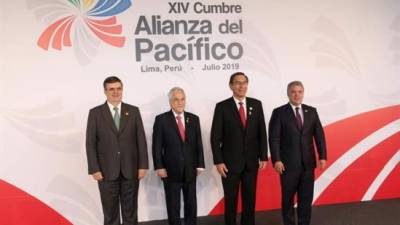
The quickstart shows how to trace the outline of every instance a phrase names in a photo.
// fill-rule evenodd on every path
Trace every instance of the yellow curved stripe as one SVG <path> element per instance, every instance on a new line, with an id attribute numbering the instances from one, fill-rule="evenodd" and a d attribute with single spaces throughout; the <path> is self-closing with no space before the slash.
<path id="1" fill-rule="evenodd" d="M 85 11 L 87 9 L 93 4 L 94 0 L 83 0 L 84 6 Z"/>

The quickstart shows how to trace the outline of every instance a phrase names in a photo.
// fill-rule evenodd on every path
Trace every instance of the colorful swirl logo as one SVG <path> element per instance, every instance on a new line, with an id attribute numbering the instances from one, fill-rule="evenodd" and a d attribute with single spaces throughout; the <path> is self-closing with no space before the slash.
<path id="1" fill-rule="evenodd" d="M 50 48 L 61 50 L 65 47 L 73 47 L 74 53 L 81 65 L 85 65 L 89 63 L 91 58 L 97 54 L 97 49 L 102 41 L 114 47 L 123 47 L 126 39 L 122 34 L 122 25 L 117 22 L 116 15 L 121 13 L 128 9 L 132 4 L 130 0 L 50 0 L 27 0 L 28 8 L 34 10 L 36 17 L 48 25 L 41 34 L 37 42 L 38 46 L 46 51 Z"/>

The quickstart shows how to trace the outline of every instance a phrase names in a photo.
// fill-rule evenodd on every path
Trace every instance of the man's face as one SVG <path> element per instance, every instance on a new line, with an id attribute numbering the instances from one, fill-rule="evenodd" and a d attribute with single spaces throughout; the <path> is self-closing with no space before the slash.
<path id="1" fill-rule="evenodd" d="M 111 103 L 115 103 L 117 104 L 122 101 L 122 96 L 123 88 L 121 83 L 119 82 L 115 82 L 113 83 L 107 83 L 104 92 L 107 98 L 107 101 Z"/>
<path id="2" fill-rule="evenodd" d="M 175 113 L 179 114 L 183 112 L 185 107 L 185 97 L 184 93 L 180 91 L 175 91 L 173 95 L 169 102 L 172 109 Z"/>
<path id="3" fill-rule="evenodd" d="M 245 76 L 243 75 L 236 75 L 234 78 L 232 83 L 230 83 L 230 89 L 232 90 L 233 94 L 236 98 L 244 98 L 246 95 L 248 87 L 248 82 Z"/>
<path id="4" fill-rule="evenodd" d="M 289 102 L 294 105 L 297 106 L 301 104 L 302 104 L 303 99 L 304 95 L 304 90 L 302 86 L 296 85 L 292 85 L 289 89 L 287 95 L 288 93 Z"/>

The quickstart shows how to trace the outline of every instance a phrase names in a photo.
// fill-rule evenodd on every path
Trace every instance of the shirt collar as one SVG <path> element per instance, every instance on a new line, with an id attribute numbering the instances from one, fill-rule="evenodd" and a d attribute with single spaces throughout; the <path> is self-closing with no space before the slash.
<path id="1" fill-rule="evenodd" d="M 112 113 L 113 111 L 114 113 L 114 108 L 115 106 L 111 104 L 111 103 L 107 101 L 107 105 L 108 105 Z M 115 107 L 117 107 L 119 112 L 121 111 L 121 104 L 123 103 L 119 102 L 121 103 L 117 103 L 119 104 Z"/>
<path id="2" fill-rule="evenodd" d="M 245 107 L 246 103 L 246 97 L 241 101 L 235 97 L 233 95 L 234 102 L 235 100 L 236 105 L 239 105 L 239 102 L 242 102 Z"/>
<path id="3" fill-rule="evenodd" d="M 301 104 L 298 106 L 296 106 L 289 102 L 290 105 L 294 112 L 295 110 L 296 112 L 296 107 L 298 107 L 301 112 L 302 110 L 302 104 Z"/>
<path id="4" fill-rule="evenodd" d="M 173 111 L 174 117 L 175 119 L 178 115 L 182 117 L 182 119 L 183 119 L 185 115 L 184 116 L 185 112 L 180 113 L 182 114 L 178 114 L 173 110 L 171 108 L 172 113 Z"/>

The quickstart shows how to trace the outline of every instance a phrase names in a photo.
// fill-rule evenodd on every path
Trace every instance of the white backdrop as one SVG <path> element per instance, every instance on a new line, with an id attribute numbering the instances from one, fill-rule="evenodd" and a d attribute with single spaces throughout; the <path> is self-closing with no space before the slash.
<path id="1" fill-rule="evenodd" d="M 323 126 L 353 115 L 400 103 L 400 3 L 395 0 L 322 0 L 295 1 L 281 0 L 226 1 L 226 4 L 237 4 L 242 6 L 242 13 L 214 14 L 198 14 L 192 11 L 194 1 L 182 1 L 190 4 L 188 13 L 167 13 L 170 9 L 168 2 L 160 0 L 156 1 L 134 0 L 131 6 L 116 15 L 117 23 L 122 25 L 121 33 L 111 35 L 126 38 L 122 46 L 114 46 L 103 41 L 86 27 L 78 15 L 72 24 L 71 33 L 71 46 L 62 46 L 61 50 L 54 49 L 50 40 L 49 49 L 45 50 L 38 45 L 38 39 L 51 24 L 67 15 L 77 15 L 90 9 L 96 1 L 74 1 L 80 3 L 78 8 L 67 0 L 21 0 L 9 1 L 1 0 L 0 91 L 1 100 L 0 113 L 0 178 L 36 197 L 64 216 L 74 224 L 102 224 L 101 207 L 97 185 L 87 173 L 86 155 L 84 146 L 87 115 L 89 109 L 105 102 L 101 83 L 107 75 L 118 75 L 124 83 L 124 101 L 139 107 L 143 118 L 150 153 L 152 129 L 155 116 L 169 109 L 167 95 L 168 90 L 175 85 L 185 89 L 187 96 L 187 110 L 200 115 L 207 170 L 198 180 L 198 193 L 199 215 L 207 215 L 222 198 L 222 190 L 219 177 L 213 167 L 209 139 L 214 103 L 231 96 L 227 81 L 231 73 L 238 71 L 246 72 L 250 80 L 248 95 L 262 100 L 267 121 L 272 109 L 287 102 L 285 85 L 291 80 L 302 80 L 305 86 L 305 103 L 318 107 Z M 219 42 L 225 43 L 238 42 L 244 47 L 241 59 L 167 61 L 157 62 L 151 53 L 145 55 L 141 61 L 136 61 L 135 46 L 136 38 L 149 38 L 156 44 L 162 42 L 170 45 L 177 43 L 187 44 L 187 39 L 192 36 L 199 37 L 209 37 L 210 43 Z M 213 32 L 209 34 L 148 35 L 144 32 L 134 35 L 138 20 L 141 15 L 149 18 L 153 15 L 161 15 L 162 19 L 177 20 L 207 19 L 212 21 Z M 140 187 L 139 221 L 167 218 L 162 184 L 154 173 L 150 156 L 151 169 Z M 226 19 L 236 22 L 243 20 L 243 32 L 236 34 L 220 34 L 216 27 Z M 181 66 L 183 71 L 142 72 L 141 66 L 159 66 L 163 69 L 165 65 Z M 203 65 L 212 63 L 219 65 L 237 63 L 239 69 L 202 71 Z M 199 1 L 205 4 L 221 4 L 223 1 Z M 94 19 L 106 19 L 112 16 L 102 16 Z M 395 128 L 400 130 L 397 122 Z"/>

